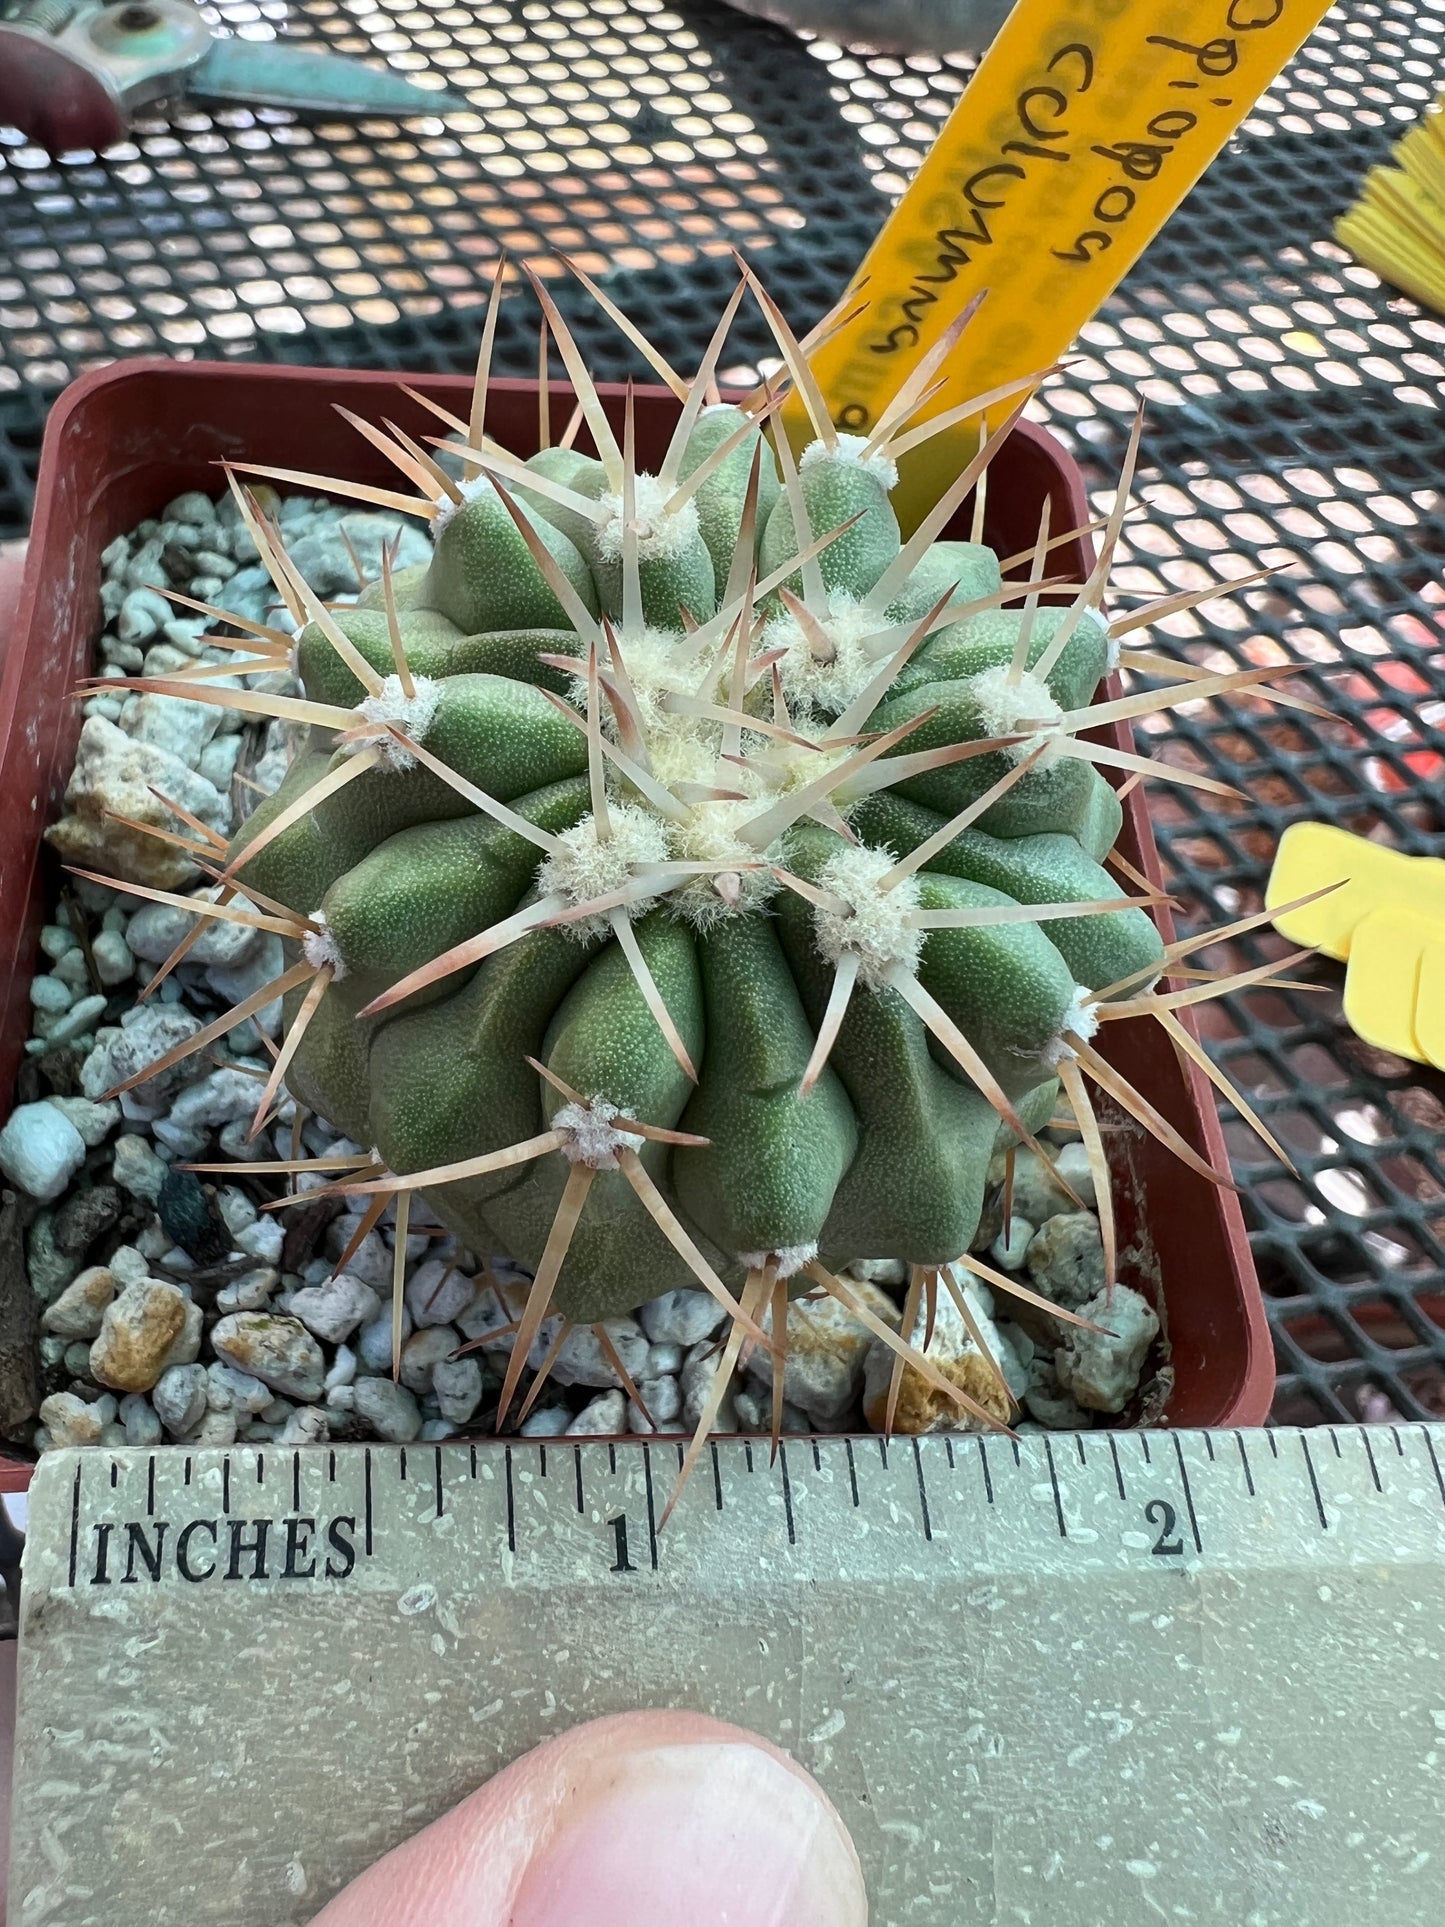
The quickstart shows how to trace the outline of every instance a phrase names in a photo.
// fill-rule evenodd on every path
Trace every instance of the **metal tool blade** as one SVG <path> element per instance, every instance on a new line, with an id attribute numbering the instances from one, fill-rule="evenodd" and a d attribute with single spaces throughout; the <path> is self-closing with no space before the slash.
<path id="1" fill-rule="evenodd" d="M 302 48 L 289 41 L 255 42 L 238 39 L 219 39 L 186 78 L 186 93 L 196 101 L 269 106 L 308 115 L 352 117 L 412 118 L 474 111 L 465 97 L 452 91 L 425 89 L 401 74 L 339 55 Z"/>

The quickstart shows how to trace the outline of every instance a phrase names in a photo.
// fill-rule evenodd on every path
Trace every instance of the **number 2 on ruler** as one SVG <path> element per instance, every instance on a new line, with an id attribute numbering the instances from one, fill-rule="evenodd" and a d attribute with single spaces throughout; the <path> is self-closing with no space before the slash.
<path id="1" fill-rule="evenodd" d="M 1174 1536 L 1177 1523 L 1177 1515 L 1174 1507 L 1165 1499 L 1154 1499 L 1145 1507 L 1145 1516 L 1147 1523 L 1160 1527 L 1159 1536 L 1151 1550 L 1154 1557 L 1183 1557 L 1182 1536 Z"/>

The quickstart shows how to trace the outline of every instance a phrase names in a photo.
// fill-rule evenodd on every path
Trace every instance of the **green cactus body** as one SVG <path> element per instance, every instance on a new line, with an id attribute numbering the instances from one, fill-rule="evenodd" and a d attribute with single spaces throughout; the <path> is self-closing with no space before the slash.
<path id="1" fill-rule="evenodd" d="M 977 1226 L 998 1120 L 989 1102 L 933 1059 L 926 1027 L 895 991 L 853 999 L 830 1060 L 857 1119 L 857 1148 L 833 1199 L 820 1239 L 824 1253 L 844 1258 L 864 1252 L 908 1251 L 920 1263 L 943 1263 L 967 1248 Z M 825 1011 L 833 974 L 818 950 L 810 910 L 800 897 L 786 893 L 777 903 L 778 933 L 810 1024 L 816 1029 Z M 799 873 L 815 878 L 839 841 L 826 831 L 812 830 L 794 838 L 788 857 Z"/>
<path id="2" fill-rule="evenodd" d="M 538 660 L 545 653 L 569 655 L 576 644 L 572 630 L 521 628 L 466 635 L 436 611 L 407 610 L 397 617 L 407 663 L 414 674 L 433 680 L 460 674 L 493 674 L 566 693 L 571 685 L 570 675 Z M 366 695 L 353 670 L 340 658 L 318 625 L 310 623 L 297 638 L 297 669 L 309 697 L 350 707 Z M 383 676 L 392 673 L 394 661 L 387 616 L 374 610 L 344 610 L 336 613 L 336 624 L 368 663 Z"/>
<path id="3" fill-rule="evenodd" d="M 539 1080 L 525 1059 L 540 1055 L 551 1019 L 597 947 L 556 930 L 541 930 L 485 961 L 463 988 L 423 1009 L 377 1019 L 369 1047 L 372 1139 L 394 1170 L 422 1170 L 472 1157 L 533 1136 L 544 1128 Z M 428 1197 L 439 1214 L 476 1248 L 498 1248 L 484 1214 L 491 1199 L 532 1178 L 525 1167 L 438 1187 Z M 346 986 L 344 981 L 329 988 L 322 1006 Z M 297 1057 L 309 1056 L 309 1032 Z"/>
<path id="4" fill-rule="evenodd" d="M 771 920 L 754 916 L 726 919 L 700 945 L 708 1035 L 718 1041 L 704 1064 L 700 1088 L 684 1119 L 685 1127 L 710 1139 L 707 1148 L 683 1148 L 674 1155 L 675 1180 L 684 1209 L 719 1246 L 739 1256 L 817 1246 L 836 1188 L 852 1159 L 857 1132 L 845 1095 L 830 1069 L 806 1098 L 798 1089 L 814 1037 Z"/>
<path id="5" fill-rule="evenodd" d="M 963 742 L 985 740 L 1048 718 L 1048 710 L 1018 720 L 1016 707 L 1000 713 L 980 691 L 977 677 L 966 680 L 925 683 L 882 704 L 870 719 L 870 728 L 884 730 L 923 719 L 894 753 L 899 757 Z M 996 835 L 1015 836 L 1053 832 L 1074 833 L 1089 809 L 1095 778 L 1090 764 L 1067 756 L 1051 760 L 1047 758 L 1028 772 L 983 813 L 980 824 Z M 904 778 L 897 786 L 900 795 L 949 817 L 982 797 L 1011 770 L 1032 745 L 1032 731 L 1015 750 L 1001 749 Z"/>
<path id="6" fill-rule="evenodd" d="M 972 608 L 1000 591 L 998 558 L 974 542 L 900 545 L 887 447 L 820 439 L 780 485 L 772 446 L 762 443 L 750 548 L 737 555 L 760 432 L 732 405 L 707 407 L 658 467 L 618 488 L 619 451 L 549 450 L 477 481 L 433 504 L 434 560 L 331 618 L 315 607 L 295 646 L 313 737 L 286 782 L 234 841 L 235 880 L 296 913 L 296 955 L 325 980 L 289 994 L 290 1089 L 409 1182 L 468 1247 L 547 1267 L 551 1305 L 571 1320 L 602 1320 L 699 1278 L 713 1290 L 815 1277 L 818 1263 L 877 1253 L 936 1269 L 969 1251 L 994 1150 L 1042 1127 L 1096 1026 L 1095 992 L 1160 965 L 1159 934 L 1101 866 L 1120 824 L 1120 803 L 1079 739 L 1113 647 L 1093 608 Z M 793 582 L 760 609 L 729 599 L 752 572 Z M 1120 909 L 1040 918 L 1029 907 L 1114 901 Z M 806 564 L 798 549 L 849 521 L 853 526 Z M 703 466 L 739 427 L 748 430 L 724 460 Z"/>
<path id="7" fill-rule="evenodd" d="M 364 979 L 375 995 L 469 936 L 508 915 L 528 888 L 536 867 L 535 845 L 489 816 L 474 814 L 414 825 L 381 842 L 331 883 L 320 904 L 330 933 L 350 975 Z M 515 800 L 518 814 L 544 829 L 561 832 L 586 815 L 589 803 L 587 780 L 577 777 Z"/>
<path id="8" fill-rule="evenodd" d="M 931 869 L 990 886 L 1023 903 L 1084 902 L 1126 895 L 1113 876 L 1088 855 L 1074 836 L 1052 834 L 999 838 L 980 830 L 966 829 L 931 859 Z M 1038 926 L 1063 956 L 1079 985 L 1096 991 L 1162 962 L 1163 945 L 1156 927 L 1143 911 L 1122 908 L 1118 913 L 1049 920 Z M 852 826 L 869 841 L 884 844 L 901 857 L 941 829 L 946 818 L 886 791 L 859 804 Z"/>
<path id="9" fill-rule="evenodd" d="M 737 546 L 752 463 L 760 449 L 756 512 L 757 527 L 765 527 L 781 492 L 775 457 L 759 430 L 748 432 L 699 487 L 696 497 L 700 531 L 713 562 L 716 580 L 724 583 Z M 685 481 L 704 460 L 750 420 L 741 408 L 722 402 L 702 410 L 683 451 L 678 478 Z"/>
<path id="10" fill-rule="evenodd" d="M 900 550 L 899 525 L 887 492 L 897 476 L 890 462 L 861 456 L 862 441 L 859 437 L 841 436 L 836 450 L 814 442 L 802 455 L 797 480 L 809 525 L 811 540 L 852 521 L 854 525 L 821 552 L 819 564 L 825 586 L 860 598 L 873 588 Z M 768 574 L 785 565 L 800 547 L 789 493 L 781 492 L 765 526 L 760 554 L 761 573 Z M 789 582 L 795 592 L 802 587 L 801 576 Z"/>
<path id="11" fill-rule="evenodd" d="M 684 609 L 692 619 L 705 619 L 716 613 L 717 589 L 713 563 L 695 514 L 675 530 L 660 520 L 651 545 L 644 541 L 639 564 L 641 613 L 646 624 L 662 629 L 676 629 Z M 620 545 L 609 524 L 594 532 L 586 550 L 596 582 L 600 607 L 615 621 L 624 616 L 623 565 Z"/>
<path id="12" fill-rule="evenodd" d="M 431 563 L 419 563 L 397 570 L 391 577 L 392 600 L 399 612 L 424 606 L 421 601 L 431 570 Z M 363 585 L 352 608 L 385 610 L 385 593 L 382 578 Z"/>
<path id="13" fill-rule="evenodd" d="M 429 572 L 418 593 L 417 605 L 438 611 L 468 635 L 505 629 L 570 627 L 566 613 L 492 483 L 484 478 L 468 486 L 474 493 L 451 513 L 437 518 L 441 524 Z M 591 573 L 574 543 L 543 514 L 525 509 L 534 530 L 591 614 L 600 606 Z"/>
<path id="14" fill-rule="evenodd" d="M 940 541 L 930 547 L 886 612 L 890 621 L 916 620 L 925 614 L 946 592 L 954 591 L 954 601 L 962 603 L 982 599 L 1000 591 L 1002 582 L 998 559 L 985 545 L 969 542 Z"/>
<path id="15" fill-rule="evenodd" d="M 927 682 L 963 681 L 1010 666 L 1026 620 L 1030 628 L 1025 668 L 1031 671 L 1048 650 L 1068 612 L 1057 607 L 1041 607 L 1027 618 L 1017 609 L 994 609 L 971 615 L 932 634 L 897 680 L 901 692 Z M 1100 621 L 1087 615 L 1079 620 L 1044 680 L 1050 695 L 1063 710 L 1086 705 L 1109 666 L 1108 635 Z"/>

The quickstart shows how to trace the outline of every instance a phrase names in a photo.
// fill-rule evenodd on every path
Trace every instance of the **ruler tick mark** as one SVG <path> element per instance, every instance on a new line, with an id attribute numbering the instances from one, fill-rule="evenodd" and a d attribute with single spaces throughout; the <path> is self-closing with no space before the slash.
<path id="1" fill-rule="evenodd" d="M 886 1469 L 888 1466 L 888 1440 L 880 1435 L 878 1442 L 882 1466 Z"/>
<path id="2" fill-rule="evenodd" d="M 440 1446 L 435 1448 L 434 1471 L 435 1517 L 442 1518 L 444 1511 L 443 1480 L 443 1464 Z"/>
<path id="3" fill-rule="evenodd" d="M 1216 1455 L 1212 1440 L 1212 1435 L 1207 1432 L 1202 1434 L 1207 1454 L 1211 1462 L 1215 1461 Z"/>
<path id="4" fill-rule="evenodd" d="M 231 1471 L 231 1462 L 228 1454 L 223 1460 L 222 1473 L 222 1509 L 224 1514 L 229 1514 L 231 1502 L 230 1495 Z M 369 1536 L 368 1538 L 368 1551 L 370 1551 Z"/>
<path id="5" fill-rule="evenodd" d="M 1118 1494 L 1121 1502 L 1126 1500 L 1126 1492 L 1123 1472 L 1114 1435 L 1111 1431 L 1108 1435 L 1109 1449 L 1113 1463 Z"/>
<path id="6" fill-rule="evenodd" d="M 1087 1462 L 1083 1437 L 1082 1434 L 1075 1434 L 1076 1448 L 1079 1460 L 1081 1466 L 1087 1466 Z"/>
<path id="7" fill-rule="evenodd" d="M 574 1445 L 573 1450 L 575 1477 L 575 1501 L 578 1514 L 582 1516 L 585 1512 L 583 1486 L 583 1465 L 581 1448 Z M 475 1463 L 475 1448 L 472 1449 Z"/>
<path id="8" fill-rule="evenodd" d="M 113 1489 L 118 1485 L 118 1463 L 112 1459 L 110 1466 L 110 1483 Z"/>
<path id="9" fill-rule="evenodd" d="M 155 1462 L 154 1457 L 149 1457 L 147 1464 L 147 1497 L 146 1508 L 148 1517 L 154 1516 L 155 1508 Z"/>
<path id="10" fill-rule="evenodd" d="M 515 1515 L 512 1458 L 512 1451 L 509 1444 L 505 1450 L 506 1513 L 508 1550 L 515 1553 L 516 1542 L 515 1535 Z"/>
<path id="11" fill-rule="evenodd" d="M 1194 1504 L 1190 1482 L 1180 1440 L 1177 1434 L 1172 1438 L 1179 1469 L 1191 1530 L 1197 1553 L 1202 1553 L 1202 1541 Z"/>
<path id="12" fill-rule="evenodd" d="M 792 1502 L 791 1485 L 785 1446 L 779 1441 L 778 1458 L 781 1471 L 781 1481 L 789 1545 L 796 1545 L 796 1534 Z"/>
<path id="13" fill-rule="evenodd" d="M 986 1500 L 991 1507 L 994 1503 L 994 1492 L 990 1468 L 983 1436 L 979 1435 L 977 1442 L 980 1461 L 984 1477 Z"/>
<path id="14" fill-rule="evenodd" d="M 1404 1448 L 1398 1426 L 1392 1424 L 1389 1429 L 1395 1445 L 1397 1455 L 1403 1458 L 1404 1454 Z"/>
<path id="15" fill-rule="evenodd" d="M 715 1510 L 721 1514 L 724 1506 L 720 1470 L 720 1463 L 716 1444 L 710 1446 L 715 1500 Z"/>
<path id="16" fill-rule="evenodd" d="M 1375 1489 L 1378 1493 L 1383 1490 L 1376 1462 L 1370 1442 L 1368 1430 L 1362 1427 L 1359 1433 L 1367 1459 Z"/>
<path id="17" fill-rule="evenodd" d="M 609 1466 L 611 1473 L 615 1475 L 617 1468 L 615 1446 L 609 1442 Z"/>
<path id="18" fill-rule="evenodd" d="M 822 1472 L 822 1463 L 820 1450 L 818 1441 L 815 1439 L 811 1441 L 812 1454 L 815 1470 Z"/>
<path id="19" fill-rule="evenodd" d="M 264 1485 L 265 1471 L 265 1465 L 264 1454 L 258 1451 L 256 1458 L 256 1481 L 259 1487 Z"/>
<path id="20" fill-rule="evenodd" d="M 399 1451 L 399 1469 L 401 1482 L 408 1482 L 408 1458 L 406 1446 L 402 1446 Z"/>
<path id="21" fill-rule="evenodd" d="M 1445 1481 L 1430 1431 L 1427 1427 L 1420 1427 L 1431 1461 L 1437 1485 L 1443 1505 L 1445 1505 Z"/>
<path id="22" fill-rule="evenodd" d="M 72 1495 L 70 1544 L 69 1553 L 69 1586 L 75 1588 L 77 1577 L 82 1465 L 77 1463 L 74 1478 Z"/>
<path id="23" fill-rule="evenodd" d="M 328 1483 L 335 1483 L 336 1477 L 336 1456 L 334 1450 L 328 1452 Z"/>
<path id="24" fill-rule="evenodd" d="M 1336 1429 L 1332 1426 L 1328 1428 L 1332 1444 L 1337 1458 L 1342 1458 L 1342 1451 Z"/>
<path id="25" fill-rule="evenodd" d="M 951 1469 L 956 1469 L 956 1461 L 953 1444 L 950 1438 L 945 1437 L 945 1446 L 948 1463 Z"/>
<path id="26" fill-rule="evenodd" d="M 470 1445 L 470 1478 L 475 1481 L 478 1475 L 477 1470 L 477 1457 L 475 1444 Z"/>
<path id="27" fill-rule="evenodd" d="M 301 1508 L 300 1477 L 301 1467 L 300 1455 L 299 1451 L 293 1453 L 292 1506 L 292 1512 L 299 1515 Z"/>
<path id="28" fill-rule="evenodd" d="M 846 1456 L 849 1472 L 852 1507 L 857 1508 L 860 1502 L 856 1473 L 856 1466 L 851 1439 L 845 1439 Z"/>
<path id="29" fill-rule="evenodd" d="M 539 1446 L 539 1457 L 540 1477 L 544 1479 L 547 1477 L 547 1464 L 546 1447 L 544 1443 Z"/>
<path id="30" fill-rule="evenodd" d="M 1242 1433 L 1236 1431 L 1235 1435 L 1249 1495 L 1252 1499 L 1256 1495 L 1251 1466 L 1248 1459 L 1244 1439 Z"/>
<path id="31" fill-rule="evenodd" d="M 1010 1439 L 1010 1443 L 1015 1462 L 1016 1467 L 1021 1466 L 1021 1451 L 1018 1439 L 1015 1437 Z"/>
<path id="32" fill-rule="evenodd" d="M 754 1472 L 754 1466 L 751 1443 L 746 1440 L 744 1445 L 745 1457 L 745 1461 L 749 1475 Z"/>
<path id="33" fill-rule="evenodd" d="M 1310 1453 L 1307 1439 L 1301 1434 L 1300 1442 L 1303 1456 L 1307 1467 L 1321 1530 L 1328 1530 L 1329 1526 L 1312 1457 Z"/>
<path id="34" fill-rule="evenodd" d="M 653 1483 L 650 1459 L 650 1448 L 644 1444 L 642 1453 L 643 1459 L 649 1538 L 650 1564 L 653 1571 L 658 1570 L 658 1550 L 656 1530 Z"/>
<path id="35" fill-rule="evenodd" d="M 933 1538 L 921 1451 L 916 1436 L 912 1442 L 920 1503 L 921 1515 L 925 1540 L 931 1542 Z"/>
<path id="36" fill-rule="evenodd" d="M 183 1482 L 186 1487 L 190 1486 L 192 1482 L 192 1460 L 189 1455 L 185 1458 L 184 1465 Z"/>
<path id="37" fill-rule="evenodd" d="M 1054 1505 L 1060 1538 L 1067 1538 L 1067 1532 L 1056 1468 L 1050 1440 L 1045 1436 L 1045 1450 L 1050 1476 Z"/>
<path id="38" fill-rule="evenodd" d="M 1151 1453 L 1147 1436 L 1142 1432 L 1138 1432 L 1137 1436 L 1145 1463 L 1152 1464 Z"/>
<path id="39" fill-rule="evenodd" d="M 1267 1430 L 1266 1435 L 1270 1448 L 1273 1457 L 1278 1461 L 1279 1455 L 1279 1450 L 1278 1441 L 1273 1430 Z"/>
<path id="40" fill-rule="evenodd" d="M 372 1454 L 369 1446 L 364 1453 L 364 1542 L 367 1555 L 371 1556 L 373 1549 L 373 1502 L 372 1479 Z"/>

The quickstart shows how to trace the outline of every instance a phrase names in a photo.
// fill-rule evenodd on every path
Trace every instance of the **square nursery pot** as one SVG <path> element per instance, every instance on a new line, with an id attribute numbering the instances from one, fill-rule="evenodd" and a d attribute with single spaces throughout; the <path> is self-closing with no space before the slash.
<path id="1" fill-rule="evenodd" d="M 90 669 L 100 625 L 101 552 L 112 540 L 186 490 L 218 491 L 220 460 L 245 459 L 381 483 L 395 480 L 383 459 L 336 414 L 339 403 L 372 420 L 389 413 L 420 434 L 432 423 L 386 373 L 137 359 L 87 375 L 70 386 L 53 408 L 46 431 L 25 581 L 0 684 L 0 1118 L 7 1114 L 29 1024 L 28 986 L 38 960 L 38 933 L 57 875 L 41 833 L 60 811 L 82 718 L 71 689 Z M 1193 1174 L 1145 1133 L 1111 1133 L 1120 1249 L 1140 1244 L 1148 1257 L 1133 1282 L 1157 1303 L 1175 1376 L 1164 1417 L 1177 1426 L 1218 1427 L 1263 1422 L 1275 1380 L 1271 1343 L 1237 1198 Z M 1003 556 L 1031 546 L 1047 494 L 1054 528 L 1080 527 L 1089 519 L 1081 474 L 1061 445 L 1037 425 L 1022 423 L 993 465 L 986 539 Z M 1228 1166 L 1211 1088 L 1196 1068 L 1182 1067 L 1163 1032 L 1145 1019 L 1108 1026 L 1108 1055 L 1197 1149 L 1223 1170 Z M 534 382 L 493 382 L 487 427 L 520 455 L 536 449 L 538 406 Z M 637 444 L 641 464 L 658 461 L 678 405 L 665 388 L 637 390 Z M 1159 888 L 1162 880 L 1142 788 L 1125 797 L 1121 852 Z M 465 414 L 466 379 L 418 375 L 411 385 Z M 1092 559 L 1082 537 L 1058 552 L 1061 573 L 1082 580 Z M 551 394 L 554 437 L 571 413 L 571 394 L 559 383 Z M 1101 731 L 1102 740 L 1128 748 L 1127 723 Z M 621 428 L 622 388 L 603 390 Z M 19 1464 L 3 1468 L 7 1484 L 25 1477 Z M 967 532 L 967 508 L 946 534 Z M 0 1272 L 13 1290 L 14 1267 Z"/>

